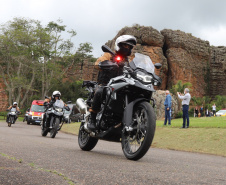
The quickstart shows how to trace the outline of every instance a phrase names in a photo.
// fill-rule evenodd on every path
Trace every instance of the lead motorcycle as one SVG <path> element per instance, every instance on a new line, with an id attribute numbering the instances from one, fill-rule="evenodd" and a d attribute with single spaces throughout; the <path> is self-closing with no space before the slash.
<path id="1" fill-rule="evenodd" d="M 78 140 L 79 145 L 82 150 L 89 151 L 95 147 L 99 139 L 116 142 L 121 142 L 123 152 L 127 159 L 134 160 L 138 160 L 144 156 L 150 147 L 154 136 L 156 124 L 156 116 L 153 107 L 155 106 L 155 102 L 152 98 L 152 93 L 155 91 L 153 85 L 157 86 L 161 84 L 161 78 L 154 73 L 154 68 L 160 69 L 162 64 L 158 63 L 154 65 L 153 64 L 150 57 L 142 54 L 136 53 L 134 59 L 129 64 L 129 66 L 124 66 L 122 75 L 111 79 L 109 83 L 104 87 L 105 97 L 102 103 L 101 110 L 97 115 L 96 124 L 96 130 L 92 131 L 87 128 L 87 125 L 90 119 L 89 107 L 91 107 L 97 82 L 91 81 L 84 81 L 83 86 L 88 90 L 89 94 L 87 100 L 83 100 L 82 98 L 77 99 L 76 104 L 77 108 L 83 115 L 79 131 Z M 102 46 L 102 50 L 111 54 L 113 58 L 113 61 L 104 61 L 99 64 L 99 68 L 102 70 L 111 70 L 118 67 L 117 62 L 118 57 L 112 52 L 110 48 L 106 46 Z M 152 100 L 153 105 L 149 104 Z"/>
<path id="2" fill-rule="evenodd" d="M 50 132 L 50 136 L 51 138 L 55 138 L 56 135 L 61 128 L 62 128 L 63 124 L 63 118 L 65 110 L 70 110 L 70 108 L 66 106 L 65 108 L 64 104 L 62 100 L 56 100 L 56 102 L 51 106 L 53 107 L 49 107 L 47 102 L 43 105 L 47 107 L 45 111 L 44 117 L 41 124 L 41 135 L 45 137 L 48 133 L 49 132 Z"/>

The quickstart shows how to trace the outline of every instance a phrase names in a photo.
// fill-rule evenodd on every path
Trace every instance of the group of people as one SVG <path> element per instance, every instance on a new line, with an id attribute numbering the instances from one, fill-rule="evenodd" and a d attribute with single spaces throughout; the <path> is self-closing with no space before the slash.
<path id="1" fill-rule="evenodd" d="M 178 97 L 182 100 L 183 114 L 183 123 L 181 128 L 189 128 L 189 115 L 188 113 L 190 100 L 191 98 L 191 94 L 190 96 L 189 89 L 187 88 L 184 89 L 184 93 L 183 95 L 179 92 L 177 92 Z M 172 106 L 171 99 L 172 99 L 170 94 L 168 90 L 166 92 L 166 98 L 164 103 L 165 107 L 165 118 L 164 125 L 167 125 L 167 119 L 168 121 L 168 125 L 171 125 L 171 113 L 170 115 L 171 109 L 171 104 Z"/>
<path id="2" fill-rule="evenodd" d="M 207 117 L 216 116 L 216 106 L 214 103 L 212 106 L 212 111 L 208 110 L 208 107 L 204 112 L 203 104 L 200 108 L 199 110 L 197 105 L 195 108 L 194 111 L 194 117 L 201 117 L 206 116 Z"/>

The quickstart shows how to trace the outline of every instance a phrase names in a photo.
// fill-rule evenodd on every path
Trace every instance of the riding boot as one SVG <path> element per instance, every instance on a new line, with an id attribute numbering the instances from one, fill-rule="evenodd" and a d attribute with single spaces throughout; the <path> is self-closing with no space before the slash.
<path id="1" fill-rule="evenodd" d="M 88 129 L 94 131 L 96 128 L 96 115 L 98 114 L 91 112 L 91 115 L 88 125 L 87 124 Z"/>

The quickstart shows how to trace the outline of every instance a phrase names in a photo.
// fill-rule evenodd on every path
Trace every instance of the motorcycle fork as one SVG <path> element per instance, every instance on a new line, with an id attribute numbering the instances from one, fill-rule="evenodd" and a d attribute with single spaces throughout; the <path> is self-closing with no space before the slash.
<path id="1" fill-rule="evenodd" d="M 52 128 L 53 127 L 53 123 L 55 119 L 55 117 L 53 115 L 50 121 L 50 127 Z"/>

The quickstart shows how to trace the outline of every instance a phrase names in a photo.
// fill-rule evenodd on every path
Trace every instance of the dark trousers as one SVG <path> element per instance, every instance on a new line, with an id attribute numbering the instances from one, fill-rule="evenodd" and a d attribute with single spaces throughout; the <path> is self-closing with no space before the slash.
<path id="1" fill-rule="evenodd" d="M 165 118 L 164 125 L 168 124 L 167 123 L 167 119 L 168 121 L 169 126 L 171 123 L 170 109 L 170 107 L 168 111 L 166 106 L 165 108 Z"/>
<path id="2" fill-rule="evenodd" d="M 213 110 L 213 117 L 215 115 L 216 117 L 216 112 L 217 111 Z"/>
<path id="3" fill-rule="evenodd" d="M 183 127 L 185 127 L 186 123 L 186 119 L 187 121 L 187 127 L 189 127 L 189 116 L 188 112 L 189 108 L 189 105 L 183 105 Z"/>
<path id="4" fill-rule="evenodd" d="M 103 101 L 104 91 L 104 86 L 99 86 L 96 90 L 94 96 L 92 106 L 92 110 L 96 112 L 100 111 L 101 107 L 102 99 Z"/>

